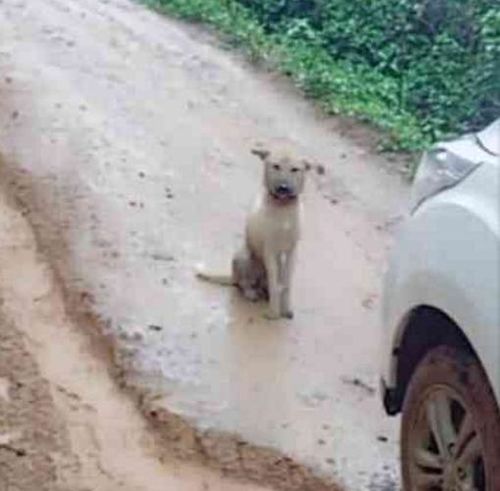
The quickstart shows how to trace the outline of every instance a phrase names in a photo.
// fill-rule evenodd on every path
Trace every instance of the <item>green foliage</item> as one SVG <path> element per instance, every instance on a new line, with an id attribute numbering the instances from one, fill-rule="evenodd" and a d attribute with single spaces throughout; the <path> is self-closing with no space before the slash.
<path id="1" fill-rule="evenodd" d="M 182 17 L 211 24 L 248 49 L 254 58 L 271 58 L 309 96 L 318 100 L 327 112 L 350 115 L 375 124 L 386 131 L 385 148 L 416 150 L 437 139 L 483 126 L 500 113 L 500 5 L 497 0 L 172 0 L 145 0 Z"/>

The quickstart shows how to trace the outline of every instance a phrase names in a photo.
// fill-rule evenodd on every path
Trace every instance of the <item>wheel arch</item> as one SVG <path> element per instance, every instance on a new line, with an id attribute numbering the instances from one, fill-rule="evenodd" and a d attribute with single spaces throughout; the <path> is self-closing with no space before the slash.
<path id="1" fill-rule="evenodd" d="M 393 353 L 393 367 L 395 378 L 395 385 L 385 402 L 386 408 L 390 414 L 400 413 L 409 382 L 414 371 L 418 364 L 430 349 L 440 345 L 446 345 L 460 349 L 474 356 L 480 364 L 480 360 L 466 335 L 456 322 L 444 312 L 434 307 L 426 305 L 420 305 L 407 314 L 401 324 Z"/>

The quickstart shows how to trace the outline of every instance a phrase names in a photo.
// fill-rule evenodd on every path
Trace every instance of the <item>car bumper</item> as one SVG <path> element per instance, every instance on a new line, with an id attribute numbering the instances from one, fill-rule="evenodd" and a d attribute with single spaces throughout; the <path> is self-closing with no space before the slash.
<path id="1" fill-rule="evenodd" d="M 390 416 L 394 416 L 400 412 L 400 406 L 396 391 L 394 388 L 389 388 L 384 378 L 380 378 L 380 393 L 382 400 L 383 406 L 386 412 Z"/>

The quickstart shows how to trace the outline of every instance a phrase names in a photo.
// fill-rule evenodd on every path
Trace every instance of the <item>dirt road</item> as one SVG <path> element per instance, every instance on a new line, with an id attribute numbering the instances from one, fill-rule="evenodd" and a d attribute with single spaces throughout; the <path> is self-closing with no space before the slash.
<path id="1" fill-rule="evenodd" d="M 210 38 L 124 0 L 3 0 L 0 5 L 0 147 L 5 157 L 0 176 L 34 228 L 42 253 L 48 258 L 63 289 L 66 309 L 73 322 L 104 335 L 113 348 L 117 379 L 132 393 L 168 448 L 184 456 L 195 456 L 228 472 L 289 489 L 320 491 L 318 477 L 355 491 L 398 488 L 395 424 L 383 416 L 376 393 L 380 278 L 393 227 L 399 219 L 407 190 L 398 177 L 388 171 L 390 163 L 368 151 L 369 133 L 335 120 L 324 120 L 284 84 L 249 68 L 237 57 L 218 48 Z M 296 316 L 293 322 L 264 322 L 261 306 L 247 305 L 230 291 L 196 282 L 192 267 L 200 261 L 224 268 L 240 237 L 243 217 L 260 182 L 261 166 L 249 151 L 254 143 L 285 139 L 298 154 L 322 164 L 311 176 L 305 199 L 307 224 L 299 256 L 295 293 Z"/>
<path id="2" fill-rule="evenodd" d="M 108 371 L 108 358 L 100 342 L 94 342 L 72 322 L 65 309 L 62 292 L 49 266 L 41 258 L 31 229 L 21 213 L 0 196 L 0 298 L 3 312 L 0 316 L 0 491 L 178 491 L 266 491 L 261 487 L 241 485 L 198 466 L 180 464 L 166 458 L 165 450 L 159 447 L 155 436 L 130 400 L 118 390 Z"/>

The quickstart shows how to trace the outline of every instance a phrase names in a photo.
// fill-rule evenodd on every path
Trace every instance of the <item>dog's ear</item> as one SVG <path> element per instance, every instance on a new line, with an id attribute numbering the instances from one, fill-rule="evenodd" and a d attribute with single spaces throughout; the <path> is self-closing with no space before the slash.
<path id="1" fill-rule="evenodd" d="M 325 174 L 326 172 L 325 166 L 323 164 L 315 162 L 311 162 L 310 160 L 304 159 L 303 158 L 302 163 L 304 166 L 304 168 L 307 172 L 315 170 L 317 174 L 321 176 Z"/>
<path id="2" fill-rule="evenodd" d="M 260 147 L 254 147 L 253 149 L 252 147 L 251 153 L 259 157 L 260 159 L 264 161 L 269 157 L 270 153 L 270 151 L 264 148 Z"/>
<path id="3" fill-rule="evenodd" d="M 308 171 L 309 171 L 313 168 L 313 164 L 308 160 L 307 159 L 303 159 L 302 162 L 303 165 L 305 170 Z"/>

